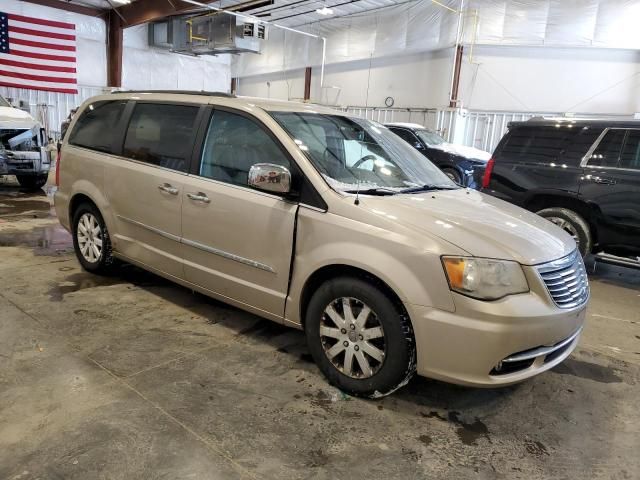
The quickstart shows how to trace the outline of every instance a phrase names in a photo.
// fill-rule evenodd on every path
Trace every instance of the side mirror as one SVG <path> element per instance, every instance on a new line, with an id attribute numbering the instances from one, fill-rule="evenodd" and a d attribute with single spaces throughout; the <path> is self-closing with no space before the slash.
<path id="1" fill-rule="evenodd" d="M 424 150 L 424 146 L 419 142 L 416 142 L 412 145 L 418 150 Z"/>
<path id="2" fill-rule="evenodd" d="M 248 185 L 257 189 L 268 192 L 279 193 L 289 193 L 291 188 L 291 173 L 287 168 L 279 165 L 267 163 L 259 163 L 251 166 L 248 175 Z"/>

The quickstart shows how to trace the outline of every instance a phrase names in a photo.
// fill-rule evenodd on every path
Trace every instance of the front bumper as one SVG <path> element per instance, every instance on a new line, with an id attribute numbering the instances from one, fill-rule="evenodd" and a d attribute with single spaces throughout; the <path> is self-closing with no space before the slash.
<path id="1" fill-rule="evenodd" d="M 49 172 L 51 164 L 50 156 L 48 152 L 43 146 L 37 150 L 23 151 L 14 151 L 4 150 L 0 155 L 0 174 L 8 175 L 39 174 L 45 174 Z"/>
<path id="2" fill-rule="evenodd" d="M 417 371 L 420 375 L 462 385 L 485 387 L 503 386 L 519 382 L 549 369 L 563 361 L 577 346 L 585 319 L 587 302 L 573 309 L 562 309 L 555 306 L 544 285 L 533 268 L 526 267 L 525 272 L 531 289 L 528 293 L 510 296 L 491 302 L 476 300 L 454 293 L 455 313 L 427 307 L 405 304 L 412 321 L 417 349 Z"/>

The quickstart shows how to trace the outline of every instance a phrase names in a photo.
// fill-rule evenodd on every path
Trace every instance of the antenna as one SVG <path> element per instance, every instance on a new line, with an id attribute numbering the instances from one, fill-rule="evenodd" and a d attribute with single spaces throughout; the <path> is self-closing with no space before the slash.
<path id="1" fill-rule="evenodd" d="M 359 177 L 358 175 L 357 182 L 356 196 L 354 201 L 354 205 L 359 205 L 360 201 L 359 200 L 359 196 L 360 184 Z"/>

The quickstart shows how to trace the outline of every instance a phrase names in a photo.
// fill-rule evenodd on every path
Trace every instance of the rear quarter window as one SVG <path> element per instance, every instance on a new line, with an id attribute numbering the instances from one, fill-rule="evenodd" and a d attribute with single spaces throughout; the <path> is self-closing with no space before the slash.
<path id="1" fill-rule="evenodd" d="M 552 126 L 536 127 L 517 127 L 510 130 L 495 156 L 496 160 L 504 160 L 514 162 L 549 163 L 554 162 L 577 165 L 582 157 L 598 136 L 601 130 L 578 127 L 574 125 L 563 125 L 559 127 Z"/>
<path id="2" fill-rule="evenodd" d="M 120 122 L 127 102 L 126 100 L 120 100 L 116 101 L 105 101 L 93 103 L 87 106 L 78 119 L 69 137 L 69 144 L 107 153 L 116 153 L 114 150 L 114 144 L 117 135 L 119 122 Z"/>

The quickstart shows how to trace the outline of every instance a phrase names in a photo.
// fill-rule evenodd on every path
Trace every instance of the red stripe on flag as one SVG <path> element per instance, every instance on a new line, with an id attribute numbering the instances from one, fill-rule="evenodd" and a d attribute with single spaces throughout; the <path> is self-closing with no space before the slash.
<path id="1" fill-rule="evenodd" d="M 55 72 L 72 73 L 76 73 L 76 68 L 69 67 L 65 67 L 53 66 L 42 64 L 35 64 L 17 61 L 11 60 L 5 60 L 0 55 L 0 65 L 5 65 L 23 68 L 35 70 L 41 70 Z"/>
<path id="2" fill-rule="evenodd" d="M 78 93 L 77 89 L 68 89 L 49 87 L 32 86 L 25 84 L 16 84 L 0 80 L 0 86 L 3 86 L 15 88 L 29 89 L 34 90 L 55 92 L 62 93 L 76 94 Z"/>
<path id="3" fill-rule="evenodd" d="M 49 76 L 37 75 L 21 73 L 7 71 L 0 69 L 0 76 L 11 77 L 15 78 L 47 82 L 56 83 L 67 83 L 76 84 L 76 78 L 69 78 Z"/>
<path id="4" fill-rule="evenodd" d="M 75 30 L 75 25 L 73 24 L 62 22 L 53 21 L 36 18 L 13 14 L 9 14 L 8 19 L 22 22 L 42 25 L 47 26 L 60 28 L 71 29 Z"/>
<path id="5" fill-rule="evenodd" d="M 43 37 L 65 40 L 71 40 L 75 41 L 76 37 L 75 35 L 56 33 L 52 32 L 35 30 L 32 29 L 13 26 L 9 26 L 9 32 L 19 33 L 24 34 Z"/>
<path id="6" fill-rule="evenodd" d="M 30 52 L 15 49 L 11 49 L 9 53 L 13 55 L 39 59 L 43 60 L 47 60 L 68 62 L 75 63 L 76 59 L 75 57 L 52 55 Z"/>
<path id="7" fill-rule="evenodd" d="M 54 50 L 71 51 L 76 52 L 76 46 L 63 45 L 53 44 L 33 41 L 15 38 L 10 38 L 10 44 L 17 44 L 21 45 Z"/>

